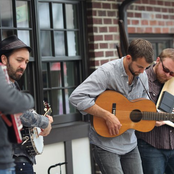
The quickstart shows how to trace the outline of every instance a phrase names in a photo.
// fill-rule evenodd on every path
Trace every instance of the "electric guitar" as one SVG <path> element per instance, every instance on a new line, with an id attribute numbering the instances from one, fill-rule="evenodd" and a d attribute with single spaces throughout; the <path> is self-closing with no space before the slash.
<path id="1" fill-rule="evenodd" d="M 43 151 L 44 145 L 44 141 L 43 136 L 39 135 L 41 133 L 41 129 L 37 127 L 32 128 L 26 127 L 21 130 L 22 136 L 22 141 L 23 139 L 22 145 L 25 146 L 26 150 L 29 153 L 27 154 L 34 155 L 38 155 L 42 153 Z M 50 105 L 44 101 L 43 102 L 45 107 L 44 109 L 45 113 L 44 116 L 49 115 L 51 114 L 52 110 L 50 107 Z M 36 113 L 36 111 L 35 110 L 31 110 L 31 112 Z"/>
<path id="2" fill-rule="evenodd" d="M 93 126 L 96 132 L 100 135 L 104 137 L 114 137 L 118 136 L 122 134 L 127 130 L 129 129 L 133 129 L 142 132 L 146 132 L 150 131 L 154 128 L 155 124 L 156 121 L 165 120 L 174 120 L 174 114 L 164 113 L 160 113 L 156 112 L 156 107 L 154 103 L 150 100 L 146 99 L 138 99 L 130 101 L 120 93 L 114 91 L 108 90 L 99 95 L 96 100 L 96 104 L 102 108 L 114 114 L 118 119 L 122 125 L 120 130 L 118 134 L 113 136 L 109 134 L 108 128 L 105 122 L 105 120 L 94 115 L 93 118 Z"/>

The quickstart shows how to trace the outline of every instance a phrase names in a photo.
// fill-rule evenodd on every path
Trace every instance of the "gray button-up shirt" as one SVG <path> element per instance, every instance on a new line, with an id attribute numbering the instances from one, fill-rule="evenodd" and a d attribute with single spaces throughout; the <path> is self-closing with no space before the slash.
<path id="1" fill-rule="evenodd" d="M 96 97 L 106 90 L 113 90 L 118 92 L 125 96 L 129 100 L 140 98 L 148 98 L 145 90 L 142 84 L 139 79 L 135 77 L 131 85 L 129 85 L 128 80 L 128 76 L 125 71 L 123 63 L 123 58 L 119 59 L 109 62 L 101 66 L 95 71 L 80 85 L 74 90 L 70 97 L 70 101 L 83 115 L 87 114 L 84 110 L 94 105 Z M 117 137 L 112 138 L 108 138 L 102 137 L 96 133 L 92 126 L 89 133 L 89 136 L 92 144 L 94 144 L 100 147 L 105 150 L 122 155 L 129 152 L 135 148 L 137 144 L 137 140 L 135 135 L 134 130 L 130 129 L 121 135 Z M 145 72 L 139 75 L 145 87 L 148 91 L 148 82 L 146 73 Z"/>

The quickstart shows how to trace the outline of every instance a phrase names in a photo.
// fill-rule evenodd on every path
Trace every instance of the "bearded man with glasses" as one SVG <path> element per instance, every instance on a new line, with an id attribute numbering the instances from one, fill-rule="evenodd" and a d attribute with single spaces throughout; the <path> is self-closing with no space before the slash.
<path id="1" fill-rule="evenodd" d="M 156 121 L 156 125 L 154 129 L 152 131 L 145 133 L 140 132 L 136 132 L 136 133 L 138 140 L 138 146 L 142 160 L 143 170 L 144 174 L 174 174 L 174 128 L 170 127 L 171 126 L 166 125 L 164 121 Z M 157 101 L 164 83 L 171 79 L 174 75 L 174 49 L 172 48 L 166 48 L 168 49 L 164 49 L 156 60 L 156 63 L 151 65 L 146 71 L 146 72 L 148 76 L 149 87 L 149 91 L 151 98 L 151 100 L 155 103 L 157 103 Z"/>

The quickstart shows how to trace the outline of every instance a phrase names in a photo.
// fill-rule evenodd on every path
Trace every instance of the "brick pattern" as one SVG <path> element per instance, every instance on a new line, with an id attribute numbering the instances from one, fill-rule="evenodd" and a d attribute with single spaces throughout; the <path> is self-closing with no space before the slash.
<path id="1" fill-rule="evenodd" d="M 89 51 L 90 67 L 91 71 L 95 70 L 97 67 L 103 64 L 116 58 L 118 58 L 118 56 L 116 48 L 116 44 L 119 44 L 119 38 L 118 17 L 118 12 L 117 7 L 118 3 L 114 0 L 96 0 L 90 1 L 92 0 L 87 0 L 87 21 L 88 41 Z"/>
<path id="2" fill-rule="evenodd" d="M 130 5 L 127 11 L 128 23 L 128 33 L 145 33 L 168 34 L 172 34 L 174 30 L 174 10 L 173 5 L 174 7 L 174 1 L 172 0 L 140 0 Z"/>
<path id="3" fill-rule="evenodd" d="M 118 54 L 116 48 L 115 48 L 117 43 L 119 46 L 119 37 L 118 14 L 118 5 L 124 1 L 122 0 L 87 0 L 87 25 L 88 39 L 90 66 L 91 71 L 95 70 L 99 66 L 108 61 L 118 58 Z M 128 7 L 127 13 L 128 33 L 140 33 L 173 34 L 174 32 L 174 0 L 138 0 Z"/>

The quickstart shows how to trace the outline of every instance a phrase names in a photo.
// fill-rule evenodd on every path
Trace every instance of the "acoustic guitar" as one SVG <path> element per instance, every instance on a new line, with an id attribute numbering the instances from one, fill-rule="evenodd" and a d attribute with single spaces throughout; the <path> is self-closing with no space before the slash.
<path id="1" fill-rule="evenodd" d="M 174 120 L 174 114 L 166 113 L 160 113 L 156 112 L 156 107 L 154 103 L 150 100 L 146 99 L 138 99 L 130 101 L 125 97 L 121 94 L 117 92 L 109 90 L 107 90 L 98 96 L 96 100 L 96 104 L 102 108 L 114 114 L 119 120 L 122 125 L 121 130 L 120 128 L 119 134 L 113 136 L 109 134 L 108 128 L 106 124 L 104 119 L 101 118 L 94 115 L 93 118 L 93 126 L 96 132 L 100 135 L 104 137 L 113 137 L 118 136 L 122 134 L 127 130 L 129 129 L 133 129 L 142 132 L 146 132 L 150 131 L 154 128 L 155 124 L 155 121 L 166 120 Z"/>
<path id="2" fill-rule="evenodd" d="M 160 101 L 161 103 L 163 93 L 167 91 L 169 94 L 174 95 L 174 77 L 173 77 L 165 83 L 161 91 L 156 105 L 157 110 L 159 107 Z M 174 123 L 168 120 L 164 122 L 166 123 L 166 124 L 172 127 L 174 127 Z"/>

